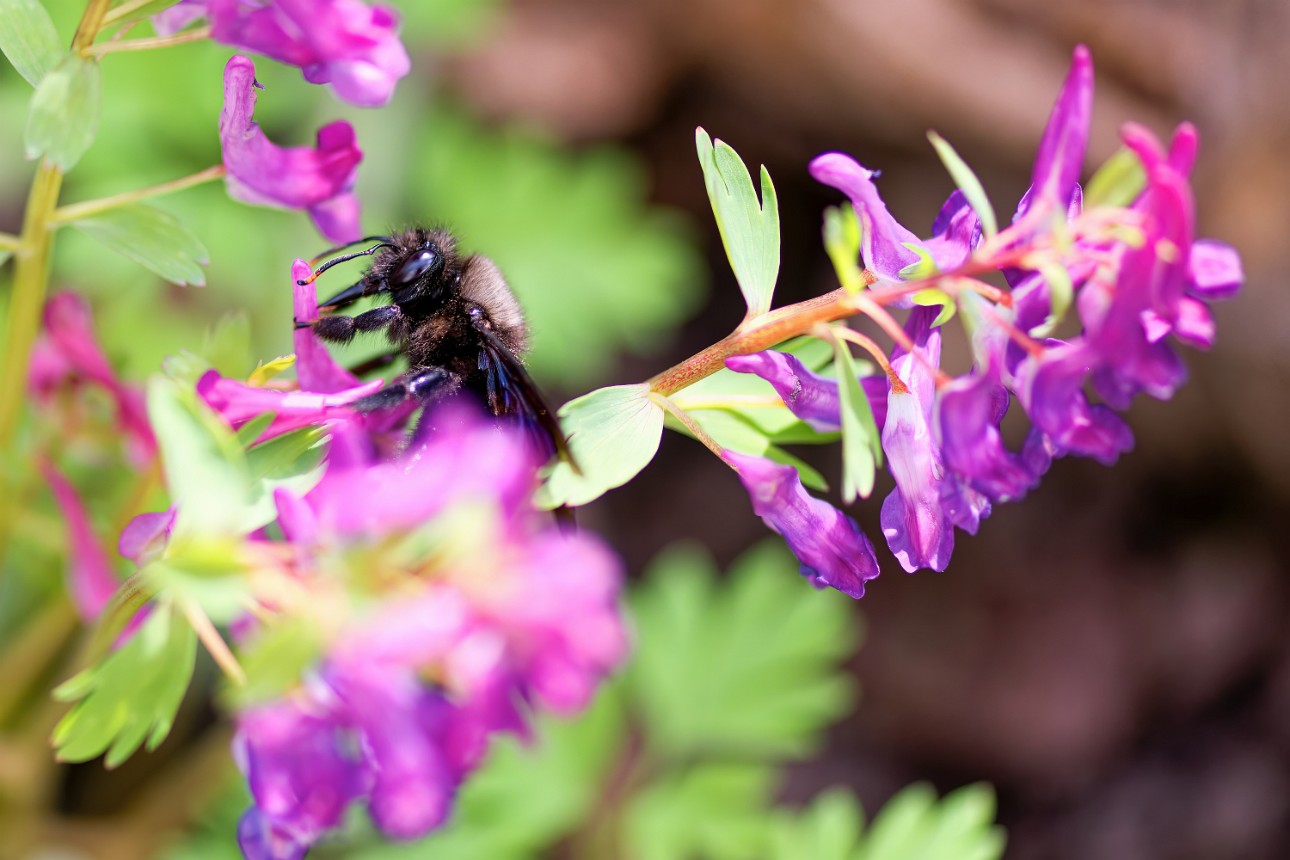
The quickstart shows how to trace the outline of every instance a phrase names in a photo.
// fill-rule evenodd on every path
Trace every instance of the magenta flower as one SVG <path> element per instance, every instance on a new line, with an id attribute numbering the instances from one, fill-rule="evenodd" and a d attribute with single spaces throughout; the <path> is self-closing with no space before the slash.
<path id="1" fill-rule="evenodd" d="M 817 587 L 832 587 L 854 598 L 863 596 L 865 583 L 878 575 L 879 569 L 871 543 L 854 521 L 829 504 L 807 494 L 794 467 L 725 449 L 722 456 L 734 465 L 749 495 L 754 511 L 774 531 L 781 535 L 800 563 L 802 575 Z"/>
<path id="2" fill-rule="evenodd" d="M 848 156 L 834 152 L 818 156 L 810 164 L 810 173 L 817 181 L 840 190 L 850 198 L 860 222 L 862 232 L 861 257 L 866 268 L 881 279 L 894 282 L 904 280 L 900 272 L 906 267 L 919 261 L 919 255 L 905 244 L 921 245 L 920 239 L 896 220 L 881 198 L 873 181 L 876 173 L 863 167 Z"/>
<path id="3" fill-rule="evenodd" d="M 809 371 L 795 355 L 770 350 L 752 354 L 732 356 L 725 360 L 726 367 L 740 373 L 752 373 L 768 382 L 794 415 L 819 432 L 836 432 L 840 430 L 841 422 L 837 380 L 820 377 Z M 885 376 L 862 377 L 860 381 L 875 417 L 876 425 L 882 427 L 886 417 L 888 384 Z"/>
<path id="4" fill-rule="evenodd" d="M 159 34 L 173 33 L 202 16 L 210 21 L 212 39 L 238 49 L 260 53 L 285 64 L 299 67 L 309 83 L 329 84 L 339 98 L 354 105 L 368 107 L 384 105 L 391 98 L 396 82 L 410 71 L 410 59 L 397 34 L 399 21 L 396 11 L 384 6 L 370 6 L 357 0 L 186 0 L 152 18 Z"/>
<path id="5" fill-rule="evenodd" d="M 942 487 L 945 475 L 939 444 L 932 430 L 932 415 L 935 403 L 935 371 L 939 367 L 941 334 L 930 327 L 938 309 L 919 307 L 912 311 L 906 328 L 916 352 L 899 354 L 892 359 L 892 368 L 904 384 L 904 390 L 890 389 L 886 419 L 882 431 L 882 442 L 896 486 L 882 504 L 880 522 L 890 548 L 907 573 L 925 567 L 942 572 L 948 564 L 954 545 L 953 525 L 941 503 Z"/>
<path id="6" fill-rule="evenodd" d="M 69 292 L 59 292 L 48 298 L 43 314 L 44 330 L 33 349 L 29 377 L 29 387 L 38 403 L 48 408 L 56 407 L 56 393 L 69 387 L 76 393 L 85 386 L 94 386 L 106 391 L 115 405 L 117 425 L 131 461 L 139 466 L 150 462 L 156 453 L 156 442 L 148 420 L 142 391 L 119 380 L 97 341 L 88 305 L 81 297 Z"/>
<path id="7" fill-rule="evenodd" d="M 224 105 L 220 119 L 220 137 L 230 196 L 248 203 L 307 210 L 322 234 L 334 242 L 349 242 L 360 237 L 359 202 L 353 190 L 356 168 L 363 155 L 356 145 L 353 128 L 345 121 L 336 121 L 318 130 L 316 147 L 280 148 L 269 140 L 252 118 L 256 99 L 255 65 L 247 58 L 236 54 L 226 64 L 224 76 Z"/>
<path id="8" fill-rule="evenodd" d="M 973 489 L 994 501 L 1015 501 L 1024 496 L 1039 477 L 1023 456 L 1009 452 L 1004 446 L 1000 426 L 1010 401 L 1008 392 L 999 382 L 997 369 L 993 365 L 985 371 L 966 375 L 947 384 L 939 394 L 939 436 L 945 465 Z"/>
<path id="9" fill-rule="evenodd" d="M 1077 184 L 1085 155 L 1090 124 L 1093 92 L 1093 68 L 1090 54 L 1086 46 L 1080 45 L 1074 49 L 1070 71 L 1051 113 L 1039 146 L 1032 172 L 1031 185 L 1017 215 L 1022 215 L 1029 207 L 1024 205 L 1028 200 L 1043 201 L 1058 212 L 1067 208 L 1078 188 Z"/>
<path id="10" fill-rule="evenodd" d="M 222 416 L 234 429 L 263 413 L 273 413 L 275 418 L 256 441 L 263 441 L 301 427 L 318 424 L 330 420 L 358 417 L 350 405 L 356 400 L 379 389 L 384 382 L 375 380 L 335 394 L 326 394 L 304 391 L 288 391 L 252 386 L 221 377 L 214 369 L 201 376 L 197 384 L 197 392 L 209 406 Z"/>
<path id="11" fill-rule="evenodd" d="M 458 786 L 478 764 L 496 732 L 526 733 L 531 712 L 541 709 L 573 714 L 585 707 L 604 678 L 623 661 L 629 647 L 618 604 L 622 569 L 614 555 L 588 533 L 565 534 L 531 504 L 537 467 L 522 433 L 499 427 L 458 406 L 434 412 L 434 430 L 397 457 L 381 458 L 379 441 L 366 421 L 333 421 L 325 475 L 302 500 L 281 489 L 275 495 L 280 525 L 295 556 L 290 576 L 308 588 L 348 587 L 362 594 L 351 619 L 336 625 L 318 665 L 289 697 L 239 721 L 238 759 L 257 803 L 242 821 L 241 843 L 248 858 L 300 856 L 320 835 L 336 826 L 347 805 L 361 801 L 383 833 L 402 840 L 422 836 L 447 819 Z M 335 579 L 350 557 L 363 560 L 338 584 Z M 276 802 L 272 787 L 284 785 L 295 802 Z"/>
<path id="12" fill-rule="evenodd" d="M 45 460 L 39 460 L 37 465 L 61 509 L 68 533 L 69 565 L 67 580 L 73 603 L 82 619 L 87 622 L 95 620 L 112 597 L 120 583 L 113 570 L 111 562 L 91 527 L 88 515 L 76 491 L 61 473 Z"/>

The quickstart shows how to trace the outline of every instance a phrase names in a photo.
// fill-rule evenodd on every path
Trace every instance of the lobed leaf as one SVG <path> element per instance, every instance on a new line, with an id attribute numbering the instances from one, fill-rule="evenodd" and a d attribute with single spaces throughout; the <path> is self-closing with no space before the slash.
<path id="1" fill-rule="evenodd" d="M 538 494 L 538 505 L 551 508 L 561 505 L 579 506 L 588 503 L 604 493 L 629 481 L 652 460 L 660 443 L 664 419 L 663 408 L 651 398 L 648 383 L 601 388 L 567 403 L 560 409 L 559 416 L 578 469 L 563 461 L 557 462 Z"/>
<path id="2" fill-rule="evenodd" d="M 1005 838 L 1003 830 L 993 824 L 995 809 L 993 789 L 984 784 L 966 786 L 948 794 L 938 802 L 934 791 L 927 784 L 915 784 L 904 789 L 886 804 L 875 819 L 853 860 L 997 860 L 1003 853 Z"/>
<path id="3" fill-rule="evenodd" d="M 728 258 L 747 305 L 749 318 L 769 311 L 780 264 L 780 241 L 777 199 L 768 171 L 763 165 L 760 172 L 761 197 L 760 201 L 748 170 L 736 151 L 720 140 L 715 141 L 701 127 L 696 130 L 696 146 L 708 194 Z"/>
<path id="4" fill-rule="evenodd" d="M 102 96 L 101 72 L 98 63 L 75 54 L 68 54 L 41 77 L 30 104 L 24 135 L 26 158 L 33 159 L 44 157 L 64 172 L 71 169 L 91 145 L 97 132 Z"/>
<path id="5" fill-rule="evenodd" d="M 867 397 L 860 383 L 854 360 L 845 341 L 839 339 L 834 343 L 839 383 L 839 399 L 841 415 L 843 466 L 842 497 L 848 503 L 854 502 L 857 497 L 868 497 L 873 489 L 877 467 L 882 463 L 881 435 Z"/>
<path id="6" fill-rule="evenodd" d="M 205 282 L 202 268 L 208 261 L 207 251 L 199 239 L 180 221 L 165 211 L 147 204 L 134 203 L 69 223 L 117 252 L 174 284 L 203 286 Z"/>
<path id="7" fill-rule="evenodd" d="M 197 641 L 192 629 L 167 605 L 158 605 L 129 641 L 98 664 L 73 677 L 54 691 L 55 699 L 77 702 L 55 728 L 52 738 L 59 760 L 71 762 L 88 761 L 106 752 L 106 766 L 112 768 L 122 763 L 142 745 L 152 751 L 167 737 L 193 672 Z"/>
<path id="8" fill-rule="evenodd" d="M 772 824 L 770 860 L 853 860 L 863 825 L 863 815 L 853 795 L 841 788 L 832 788 L 818 795 L 809 806 L 798 814 L 779 812 Z"/>
<path id="9" fill-rule="evenodd" d="M 4 0 L 0 5 L 0 49 L 18 72 L 33 86 L 38 86 L 46 74 L 57 65 L 66 52 L 62 47 L 53 22 L 40 0 Z"/>
<path id="10" fill-rule="evenodd" d="M 852 680 L 836 668 L 857 643 L 856 622 L 846 602 L 822 598 L 796 575 L 797 565 L 780 541 L 767 540 L 735 561 L 725 588 L 718 588 L 711 558 L 693 548 L 671 548 L 654 561 L 631 601 L 640 634 L 637 655 L 628 677 L 629 690 L 644 719 L 649 744 L 669 760 L 732 757 L 752 761 L 801 756 L 818 746 L 823 728 L 849 709 L 853 696 Z"/>
<path id="11" fill-rule="evenodd" d="M 641 860 L 677 860 L 681 858 L 703 857 L 713 860 L 737 860 L 753 856 L 765 840 L 767 821 L 764 809 L 773 786 L 774 772 L 768 765 L 750 763 L 705 763 L 656 781 L 631 799 L 625 813 L 623 841 L 632 848 L 632 856 Z"/>
<path id="12" fill-rule="evenodd" d="M 939 157 L 957 186 L 963 193 L 980 220 L 982 231 L 987 238 L 993 236 L 998 232 L 997 221 L 993 208 L 980 181 L 972 170 L 947 141 L 934 131 L 929 131 L 928 137 Z"/>

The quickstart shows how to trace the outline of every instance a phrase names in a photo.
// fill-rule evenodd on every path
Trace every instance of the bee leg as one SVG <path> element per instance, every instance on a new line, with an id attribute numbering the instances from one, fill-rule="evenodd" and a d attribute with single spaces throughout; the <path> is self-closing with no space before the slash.
<path id="1" fill-rule="evenodd" d="M 397 378 L 379 390 L 354 402 L 353 407 L 360 412 L 368 412 L 400 405 L 411 398 L 429 404 L 456 390 L 460 384 L 459 377 L 444 368 L 432 367 L 418 370 Z"/>
<path id="2" fill-rule="evenodd" d="M 401 355 L 401 351 L 393 350 L 385 353 L 379 354 L 348 368 L 349 373 L 360 377 L 393 364 Z"/>
<path id="3" fill-rule="evenodd" d="M 348 343 L 356 333 L 384 328 L 402 317 L 402 310 L 396 305 L 386 305 L 365 312 L 354 317 L 342 316 L 323 317 L 308 324 L 317 336 L 324 340 L 340 343 Z"/>

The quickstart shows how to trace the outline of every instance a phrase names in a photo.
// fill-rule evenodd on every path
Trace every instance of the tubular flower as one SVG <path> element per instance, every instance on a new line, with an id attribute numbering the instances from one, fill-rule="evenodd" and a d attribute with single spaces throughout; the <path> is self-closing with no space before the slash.
<path id="1" fill-rule="evenodd" d="M 352 190 L 361 153 L 356 144 L 353 128 L 345 121 L 336 121 L 318 130 L 316 147 L 281 148 L 271 142 L 253 120 L 257 85 L 253 62 L 237 54 L 227 62 L 224 74 L 224 102 L 219 129 L 224 163 L 228 171 L 227 184 L 230 195 L 246 203 L 307 210 L 322 234 L 334 242 L 347 242 L 358 238 L 360 203 Z"/>
<path id="2" fill-rule="evenodd" d="M 339 99 L 361 107 L 381 106 L 390 100 L 397 81 L 410 72 L 410 59 L 397 34 L 399 21 L 396 11 L 384 6 L 370 6 L 358 0 L 186 0 L 152 18 L 159 34 L 170 34 L 205 16 L 210 22 L 212 39 L 238 49 L 258 53 L 283 63 L 299 67 L 309 83 L 330 85 Z"/>
<path id="3" fill-rule="evenodd" d="M 620 562 L 589 533 L 566 534 L 532 504 L 537 464 L 523 434 L 450 404 L 433 413 L 434 432 L 421 435 L 398 455 L 388 456 L 380 422 L 314 412 L 311 419 L 325 421 L 331 437 L 322 478 L 303 498 L 279 487 L 273 496 L 283 538 L 276 555 L 289 560 L 261 601 L 267 615 L 301 621 L 324 633 L 315 661 L 281 697 L 246 709 L 238 716 L 234 752 L 255 799 L 239 827 L 239 842 L 248 860 L 301 858 L 318 839 L 339 825 L 348 807 L 361 802 L 380 831 L 393 838 L 414 839 L 441 825 L 450 814 L 457 789 L 479 763 L 497 732 L 526 733 L 533 712 L 576 713 L 588 704 L 602 680 L 625 659 L 629 646 L 619 606 Z M 301 398 L 351 397 L 346 375 L 319 349 L 300 351 Z M 317 312 L 311 284 L 297 290 L 296 314 L 307 319 Z"/>
<path id="4" fill-rule="evenodd" d="M 802 485 L 796 469 L 761 458 L 725 450 L 722 455 L 734 465 L 750 497 L 754 511 L 774 531 L 782 536 L 800 563 L 802 575 L 817 587 L 832 587 L 854 598 L 863 596 L 865 582 L 878 576 L 879 570 L 871 543 L 853 520 L 827 503 L 808 494 Z"/>
<path id="5" fill-rule="evenodd" d="M 820 377 L 808 370 L 795 355 L 770 350 L 753 354 L 732 356 L 725 360 L 726 367 L 740 373 L 752 373 L 768 382 L 793 414 L 816 430 L 822 432 L 835 432 L 840 429 L 841 423 L 837 381 Z M 860 381 L 878 425 L 882 426 L 886 416 L 887 400 L 887 378 L 881 375 L 862 377 Z"/>
<path id="6" fill-rule="evenodd" d="M 148 420 L 142 391 L 119 380 L 95 336 L 89 307 L 83 299 L 71 292 L 59 292 L 50 297 L 45 306 L 43 317 L 44 329 L 33 349 L 28 381 L 30 389 L 38 404 L 48 409 L 58 408 L 58 393 L 69 390 L 75 397 L 91 386 L 105 390 L 115 406 L 117 428 L 125 441 L 128 457 L 137 467 L 150 462 L 156 454 L 156 442 Z M 64 430 L 77 424 L 76 416 L 63 416 L 59 423 Z"/>
<path id="7" fill-rule="evenodd" d="M 883 503 L 880 521 L 890 549 L 908 573 L 925 566 L 941 572 L 948 564 L 954 543 L 953 524 L 940 502 L 945 474 L 940 448 L 932 429 L 932 418 L 935 401 L 935 370 L 939 367 L 941 335 L 930 327 L 937 310 L 932 308 L 914 308 L 906 327 L 915 351 L 896 356 L 891 366 L 904 384 L 903 390 L 891 387 L 886 418 L 882 431 L 882 442 L 896 486 Z"/>

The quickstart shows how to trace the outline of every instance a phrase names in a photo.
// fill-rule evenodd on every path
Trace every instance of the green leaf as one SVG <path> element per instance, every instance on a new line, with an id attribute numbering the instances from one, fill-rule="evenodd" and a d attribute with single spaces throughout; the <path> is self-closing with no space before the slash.
<path id="1" fill-rule="evenodd" d="M 601 388 L 567 403 L 558 412 L 578 469 L 563 461 L 557 462 L 538 495 L 539 504 L 546 507 L 583 505 L 630 480 L 652 460 L 659 446 L 664 420 L 663 408 L 651 398 L 648 383 Z"/>
<path id="2" fill-rule="evenodd" d="M 246 458 L 233 433 L 197 399 L 194 393 L 163 377 L 154 377 L 148 384 L 147 397 L 149 418 L 160 447 L 167 487 L 178 510 L 174 533 L 177 537 L 187 533 L 211 535 L 242 534 L 240 528 L 251 500 L 250 486 L 251 480 Z"/>
<path id="3" fill-rule="evenodd" d="M 853 795 L 841 788 L 832 788 L 817 796 L 808 807 L 796 815 L 779 811 L 773 823 L 772 834 L 772 849 L 768 860 L 853 860 L 863 823 L 863 815 Z"/>
<path id="4" fill-rule="evenodd" d="M 19 73 L 33 86 L 38 86 L 43 77 L 56 66 L 66 52 L 62 47 L 52 20 L 42 4 L 36 0 L 4 0 L 0 5 L 0 49 Z"/>
<path id="5" fill-rule="evenodd" d="M 179 605 L 195 604 L 216 624 L 225 624 L 244 614 L 250 598 L 248 580 L 253 564 L 246 556 L 243 542 L 233 538 L 172 534 L 163 556 L 147 565 L 142 572 L 156 591 L 173 596 Z"/>
<path id="6" fill-rule="evenodd" d="M 877 468 L 882 462 L 881 435 L 867 397 L 858 379 L 858 371 L 846 342 L 839 338 L 835 343 L 835 354 L 838 371 L 843 450 L 843 480 L 842 495 L 845 502 L 851 503 L 858 497 L 868 497 L 873 488 Z"/>
<path id="7" fill-rule="evenodd" d="M 631 800 L 625 814 L 625 842 L 638 860 L 682 860 L 699 857 L 715 860 L 739 860 L 753 856 L 765 841 L 768 823 L 764 808 L 773 785 L 774 773 L 769 766 L 746 763 L 705 763 L 682 773 L 668 776 L 648 786 Z"/>
<path id="8" fill-rule="evenodd" d="M 633 703 L 643 714 L 649 745 L 669 760 L 682 761 L 696 756 L 737 758 L 748 761 L 804 756 L 819 745 L 823 728 L 849 710 L 855 693 L 850 676 L 839 670 L 839 663 L 852 653 L 858 638 L 858 622 L 846 600 L 833 600 L 809 587 L 797 573 L 798 566 L 780 540 L 767 540 L 735 561 L 726 584 L 718 589 L 712 560 L 697 548 L 671 548 L 652 563 L 632 602 L 638 629 L 637 657 L 627 677 Z"/>
<path id="9" fill-rule="evenodd" d="M 750 317 L 766 312 L 770 307 L 780 264 L 780 241 L 777 199 L 769 174 L 763 165 L 760 172 L 761 196 L 759 200 L 747 167 L 733 149 L 719 139 L 715 143 L 702 127 L 696 129 L 696 146 L 708 194 L 728 258 L 742 292 Z"/>
<path id="10" fill-rule="evenodd" d="M 1099 207 L 1122 207 L 1131 204 L 1142 191 L 1146 184 L 1146 175 L 1140 159 L 1133 151 L 1122 146 L 1106 160 L 1092 176 L 1083 194 L 1083 206 L 1086 210 Z"/>
<path id="11" fill-rule="evenodd" d="M 824 245 L 840 284 L 850 293 L 854 294 L 865 288 L 866 284 L 858 262 L 862 239 L 862 227 L 853 206 L 827 207 L 824 214 Z"/>
<path id="12" fill-rule="evenodd" d="M 993 824 L 995 809 L 993 790 L 987 785 L 981 784 L 966 786 L 948 794 L 938 803 L 932 787 L 917 783 L 903 790 L 886 804 L 874 821 L 854 860 L 997 860 L 1003 853 L 1005 838 L 1002 829 Z"/>
<path id="13" fill-rule="evenodd" d="M 24 136 L 25 153 L 28 159 L 44 157 L 65 172 L 72 168 L 90 146 L 96 134 L 101 106 L 101 72 L 97 63 L 75 54 L 68 54 L 41 78 L 30 104 Z"/>
<path id="14" fill-rule="evenodd" d="M 928 137 L 941 160 L 957 186 L 963 193 L 980 220 L 983 232 L 987 238 L 995 235 L 998 231 L 997 222 L 993 208 L 979 180 L 971 169 L 962 159 L 950 144 L 933 131 L 929 131 Z"/>
<path id="15" fill-rule="evenodd" d="M 77 702 L 55 728 L 52 738 L 59 760 L 73 762 L 86 761 L 106 752 L 106 767 L 117 767 L 144 743 L 149 751 L 156 748 L 167 736 L 193 673 L 197 640 L 191 628 L 167 605 L 158 605 L 128 643 L 96 665 L 75 676 L 53 691 L 56 699 Z"/>
<path id="16" fill-rule="evenodd" d="M 235 437 L 239 445 L 245 448 L 250 448 L 264 431 L 271 425 L 275 417 L 275 413 L 264 413 L 251 419 L 236 430 Z"/>
<path id="17" fill-rule="evenodd" d="M 200 240 L 172 215 L 151 205 L 137 202 L 69 223 L 126 257 L 174 284 L 202 286 L 205 282 L 202 266 L 208 262 L 207 252 Z"/>

